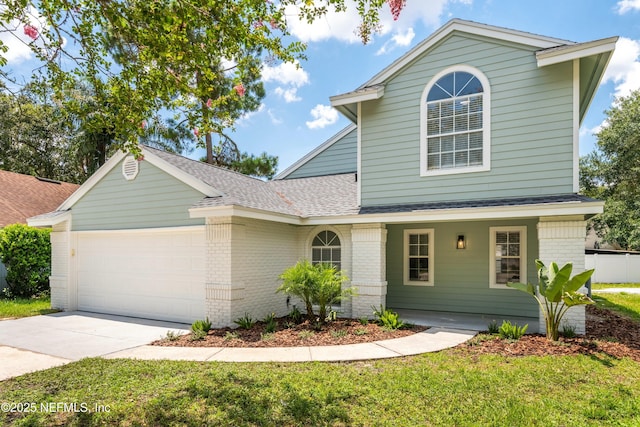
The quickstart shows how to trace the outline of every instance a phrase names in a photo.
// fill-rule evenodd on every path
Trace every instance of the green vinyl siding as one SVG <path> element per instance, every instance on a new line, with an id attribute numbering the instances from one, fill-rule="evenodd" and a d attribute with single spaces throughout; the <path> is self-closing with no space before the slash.
<path id="1" fill-rule="evenodd" d="M 453 33 L 400 72 L 386 83 L 384 96 L 380 99 L 362 103 L 361 120 L 361 190 L 363 206 L 440 201 L 535 196 L 573 193 L 573 71 L 571 62 L 541 68 L 537 67 L 534 48 L 472 36 Z M 484 73 L 490 83 L 491 111 L 491 135 L 490 139 L 491 161 L 489 171 L 420 177 L 420 104 L 423 91 L 433 76 L 444 69 L 459 64 L 472 66 Z"/>
<path id="2" fill-rule="evenodd" d="M 484 314 L 508 316 L 538 317 L 538 306 L 532 297 L 514 289 L 495 289 L 489 287 L 490 263 L 490 227 L 499 226 L 527 226 L 527 277 L 529 282 L 536 283 L 535 260 L 538 256 L 537 220 L 505 220 L 503 221 L 480 221 L 476 222 L 388 225 L 387 246 L 387 306 L 398 309 L 410 309 Z M 413 286 L 403 284 L 403 238 L 405 229 L 425 229 L 434 228 L 434 286 Z M 456 249 L 456 239 L 459 234 L 465 234 L 467 248 L 462 250 Z"/>
<path id="3" fill-rule="evenodd" d="M 190 206 L 203 198 L 203 194 L 146 161 L 141 161 L 139 165 L 139 173 L 134 180 L 128 181 L 123 177 L 121 163 L 116 166 L 72 207 L 72 227 L 74 231 L 148 228 L 199 225 L 204 224 L 204 219 L 190 219 L 188 210 Z"/>
<path id="4" fill-rule="evenodd" d="M 329 175 L 356 172 L 357 168 L 357 129 L 354 129 L 339 140 L 332 144 L 327 148 L 287 176 L 287 179 Z"/>

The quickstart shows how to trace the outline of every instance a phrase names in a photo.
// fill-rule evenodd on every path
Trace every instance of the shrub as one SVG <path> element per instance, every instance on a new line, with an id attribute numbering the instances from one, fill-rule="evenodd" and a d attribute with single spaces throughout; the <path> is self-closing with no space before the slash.
<path id="1" fill-rule="evenodd" d="M 192 332 L 201 331 L 205 333 L 205 335 L 211 329 L 212 325 L 212 324 L 207 317 L 206 320 L 195 320 L 191 326 L 191 330 Z"/>
<path id="2" fill-rule="evenodd" d="M 170 330 L 166 332 L 166 340 L 171 341 L 175 341 L 179 339 L 183 335 L 179 332 Z"/>
<path id="3" fill-rule="evenodd" d="M 519 340 L 525 333 L 529 325 L 527 324 L 521 327 L 516 324 L 513 324 L 509 321 L 505 320 L 502 324 L 499 329 L 499 336 L 504 339 Z"/>
<path id="4" fill-rule="evenodd" d="M 324 322 L 327 317 L 328 308 L 333 304 L 338 302 L 355 294 L 355 289 L 351 288 L 342 289 L 342 283 L 349 279 L 343 273 L 331 264 L 325 263 L 313 264 L 307 260 L 301 260 L 295 265 L 285 270 L 279 277 L 283 282 L 276 291 L 300 298 L 305 304 L 308 318 L 313 318 L 313 304 L 319 305 L 319 314 L 320 322 Z"/>
<path id="5" fill-rule="evenodd" d="M 365 326 L 369 324 L 369 319 L 365 317 L 360 317 L 358 320 L 361 325 Z"/>
<path id="6" fill-rule="evenodd" d="M 572 338 L 576 337 L 576 327 L 572 325 L 567 325 L 565 324 L 562 329 L 561 333 L 563 337 L 568 338 Z"/>
<path id="7" fill-rule="evenodd" d="M 499 327 L 496 321 L 494 319 L 492 322 L 488 324 L 488 333 L 494 335 L 499 333 Z"/>
<path id="8" fill-rule="evenodd" d="M 192 335 L 191 333 L 190 339 L 193 341 L 203 340 L 207 335 L 207 332 L 203 330 L 197 329 L 196 330 L 192 330 Z"/>
<path id="9" fill-rule="evenodd" d="M 234 321 L 238 326 L 244 329 L 251 329 L 255 323 L 255 322 L 248 313 L 244 313 L 246 314 L 242 317 L 235 320 Z"/>
<path id="10" fill-rule="evenodd" d="M 380 325 L 385 329 L 394 330 L 402 328 L 406 325 L 399 317 L 399 315 L 391 310 L 382 307 L 382 304 L 379 310 L 373 307 L 373 313 L 377 320 Z"/>
<path id="11" fill-rule="evenodd" d="M 239 335 L 235 332 L 226 331 L 224 338 L 225 341 L 230 341 L 234 339 L 238 339 Z"/>
<path id="12" fill-rule="evenodd" d="M 296 324 L 300 324 L 303 320 L 303 316 L 299 309 L 294 305 L 288 316 L 291 320 L 293 322 Z"/>
<path id="13" fill-rule="evenodd" d="M 275 332 L 278 324 L 275 318 L 275 313 L 272 313 L 267 316 L 266 316 L 264 320 L 265 326 L 265 332 L 270 333 L 271 333 Z"/>
<path id="14" fill-rule="evenodd" d="M 548 270 L 542 261 L 536 260 L 538 275 L 538 285 L 518 283 L 510 283 L 506 285 L 527 293 L 536 299 L 544 316 L 546 325 L 546 337 L 551 340 L 557 341 L 559 337 L 559 329 L 562 319 L 570 307 L 578 305 L 595 304 L 592 299 L 578 291 L 590 278 L 594 270 L 588 270 L 571 277 L 572 263 L 567 263 L 560 268 L 554 261 L 550 264 Z"/>
<path id="15" fill-rule="evenodd" d="M 6 280 L 8 285 L 4 292 L 6 296 L 11 298 L 20 297 L 28 298 L 49 289 L 49 278 L 51 271 L 51 256 L 50 229 L 39 229 L 21 224 L 12 224 L 0 230 L 0 258 L 6 267 L 7 273 Z"/>

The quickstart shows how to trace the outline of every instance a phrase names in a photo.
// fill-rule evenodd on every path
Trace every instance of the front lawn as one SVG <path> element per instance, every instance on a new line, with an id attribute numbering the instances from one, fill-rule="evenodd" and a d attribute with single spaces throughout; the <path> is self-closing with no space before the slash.
<path id="1" fill-rule="evenodd" d="M 1 299 L 0 300 L 0 319 L 15 318 L 27 317 L 31 316 L 47 314 L 59 311 L 51 308 L 50 296 L 44 296 L 46 297 L 34 298 Z"/>
<path id="2" fill-rule="evenodd" d="M 640 365 L 627 358 L 618 359 L 603 355 L 579 356 L 507 357 L 495 355 L 472 355 L 457 348 L 441 352 L 395 359 L 349 363 L 224 363 L 87 359 L 61 367 L 26 375 L 3 382 L 0 388 L 0 402 L 5 404 L 33 403 L 34 412 L 0 412 L 0 425 L 189 425 L 269 426 L 330 425 L 394 426 L 403 425 L 585 425 L 640 425 Z"/>
<path id="3" fill-rule="evenodd" d="M 617 288 L 640 288 L 640 283 L 593 283 L 592 286 L 592 290 L 595 291 L 602 289 Z"/>
<path id="4" fill-rule="evenodd" d="M 594 293 L 593 298 L 596 302 L 598 306 L 609 309 L 636 320 L 640 321 L 640 294 L 631 294 L 622 292 L 624 293 Z"/>

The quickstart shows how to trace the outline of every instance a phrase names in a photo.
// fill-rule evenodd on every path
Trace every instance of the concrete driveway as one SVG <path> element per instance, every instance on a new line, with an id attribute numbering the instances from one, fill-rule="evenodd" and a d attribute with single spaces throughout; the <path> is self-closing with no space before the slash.
<path id="1" fill-rule="evenodd" d="M 189 325 L 185 324 L 82 312 L 64 312 L 47 315 L 0 321 L 0 380 L 20 375 L 25 373 L 60 365 L 84 358 L 102 356 L 147 344 L 166 335 L 168 330 L 186 333 L 189 329 Z"/>

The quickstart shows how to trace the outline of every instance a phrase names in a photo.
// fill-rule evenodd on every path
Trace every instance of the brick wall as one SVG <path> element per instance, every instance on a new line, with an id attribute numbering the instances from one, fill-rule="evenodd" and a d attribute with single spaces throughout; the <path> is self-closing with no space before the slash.
<path id="1" fill-rule="evenodd" d="M 560 266 L 567 262 L 573 262 L 572 276 L 585 270 L 585 258 L 584 253 L 586 233 L 586 222 L 578 219 L 573 221 L 542 221 L 538 223 L 539 257 L 548 267 L 551 262 L 555 262 Z M 585 305 L 570 308 L 563 318 L 562 325 L 574 326 L 577 334 L 585 334 Z M 541 314 L 539 326 L 541 332 L 546 330 L 544 318 Z"/>
<path id="2" fill-rule="evenodd" d="M 356 318 L 365 317 L 369 318 L 373 317 L 372 306 L 377 307 L 386 305 L 387 284 L 386 280 L 386 246 L 387 230 L 383 224 L 357 224 L 352 227 L 352 276 L 351 281 L 353 286 L 357 288 L 357 294 L 352 301 L 352 317 Z"/>

